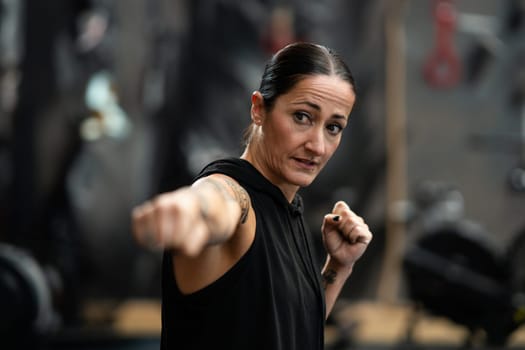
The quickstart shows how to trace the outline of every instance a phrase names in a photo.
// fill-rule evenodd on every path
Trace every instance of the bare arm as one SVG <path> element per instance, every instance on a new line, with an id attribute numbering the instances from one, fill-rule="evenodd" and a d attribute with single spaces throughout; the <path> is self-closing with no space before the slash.
<path id="1" fill-rule="evenodd" d="M 341 201 L 336 203 L 331 214 L 327 214 L 324 219 L 322 227 L 323 241 L 328 254 L 326 262 L 322 272 L 323 282 L 325 290 L 326 312 L 326 318 L 329 315 L 341 291 L 344 284 L 352 272 L 355 263 L 363 254 L 372 239 L 372 234 L 363 219 L 350 210 L 346 203 Z"/>
<path id="2" fill-rule="evenodd" d="M 346 268 L 336 263 L 328 256 L 324 267 L 322 273 L 323 286 L 325 290 L 326 313 L 325 317 L 327 318 L 331 312 L 340 293 L 346 281 L 352 272 L 352 267 L 348 267 Z"/>
<path id="3" fill-rule="evenodd" d="M 171 248 L 190 256 L 196 256 L 208 245 L 219 244 L 230 239 L 236 231 L 238 225 L 245 222 L 250 208 L 250 203 L 248 195 L 242 187 L 232 179 L 224 175 L 214 174 L 196 181 L 192 186 L 183 187 L 175 191 L 159 195 L 134 209 L 132 216 L 133 231 L 137 241 L 148 247 Z"/>
<path id="4" fill-rule="evenodd" d="M 250 206 L 248 194 L 237 182 L 228 177 L 220 175 L 214 175 L 202 179 L 193 184 L 191 189 L 198 199 L 200 210 L 200 215 L 206 224 L 209 231 L 209 244 L 219 243 L 228 240 L 235 231 L 238 225 L 246 222 Z"/>

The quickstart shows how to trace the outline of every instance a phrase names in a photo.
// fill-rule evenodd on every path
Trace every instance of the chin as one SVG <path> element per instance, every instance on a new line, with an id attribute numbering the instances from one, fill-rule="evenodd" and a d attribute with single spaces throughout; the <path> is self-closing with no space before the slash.
<path id="1" fill-rule="evenodd" d="M 316 176 L 307 177 L 303 175 L 304 176 L 298 176 L 291 181 L 293 183 L 300 187 L 306 187 L 313 183 L 314 179 L 315 181 Z"/>

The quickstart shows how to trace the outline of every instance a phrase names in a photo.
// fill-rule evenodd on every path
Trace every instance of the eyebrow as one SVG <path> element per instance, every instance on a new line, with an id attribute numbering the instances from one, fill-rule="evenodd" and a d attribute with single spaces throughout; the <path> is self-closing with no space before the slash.
<path id="1" fill-rule="evenodd" d="M 300 105 L 305 104 L 318 111 L 322 110 L 320 109 L 322 108 L 318 105 L 312 102 L 308 101 L 300 101 L 296 102 L 292 102 L 293 105 Z M 337 114 L 335 114 L 331 117 L 338 119 L 342 119 L 347 120 L 347 119 L 345 116 Z"/>
<path id="2" fill-rule="evenodd" d="M 318 105 L 312 102 L 308 101 L 297 101 L 299 102 L 294 102 L 291 104 L 298 105 L 305 104 L 319 111 L 321 110 L 321 107 Z"/>

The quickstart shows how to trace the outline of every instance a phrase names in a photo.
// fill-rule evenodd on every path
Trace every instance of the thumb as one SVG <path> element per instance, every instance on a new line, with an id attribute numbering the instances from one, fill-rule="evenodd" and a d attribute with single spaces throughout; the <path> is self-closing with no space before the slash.
<path id="1" fill-rule="evenodd" d="M 351 210 L 348 204 L 344 201 L 341 200 L 336 202 L 333 208 L 332 213 L 337 214 L 335 213 L 340 213 L 344 211 L 351 211 Z"/>

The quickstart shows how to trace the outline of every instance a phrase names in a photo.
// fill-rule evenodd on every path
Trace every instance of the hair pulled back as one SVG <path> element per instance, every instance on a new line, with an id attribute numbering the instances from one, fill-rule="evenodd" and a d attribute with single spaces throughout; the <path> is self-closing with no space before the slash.
<path id="1" fill-rule="evenodd" d="M 354 78 L 350 70 L 338 54 L 324 46 L 316 44 L 303 42 L 298 42 L 286 46 L 273 55 L 266 65 L 263 73 L 259 90 L 264 99 L 266 109 L 270 110 L 273 106 L 277 98 L 291 90 L 298 82 L 308 76 L 317 75 L 336 75 L 349 83 L 355 91 L 355 83 Z"/>
<path id="2" fill-rule="evenodd" d="M 286 46 L 274 54 L 271 59 L 267 62 L 261 80 L 259 90 L 264 100 L 264 107 L 268 112 L 272 109 L 278 97 L 290 91 L 298 82 L 307 77 L 317 75 L 335 75 L 348 82 L 355 93 L 355 80 L 350 70 L 339 55 L 334 51 L 324 46 L 312 43 L 302 42 L 297 42 Z M 246 146 L 251 140 L 255 126 L 251 124 L 245 131 L 243 139 Z"/>

